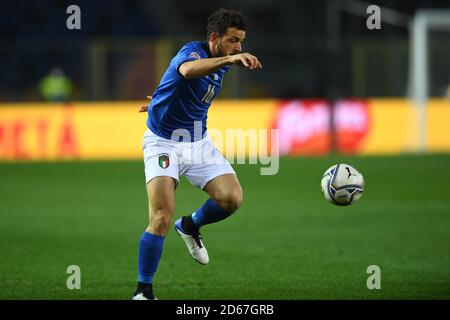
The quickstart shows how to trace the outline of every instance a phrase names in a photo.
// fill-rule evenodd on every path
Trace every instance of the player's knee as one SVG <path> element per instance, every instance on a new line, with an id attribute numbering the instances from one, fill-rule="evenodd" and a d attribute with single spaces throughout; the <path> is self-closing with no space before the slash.
<path id="1" fill-rule="evenodd" d="M 152 218 L 150 222 L 149 231 L 153 234 L 157 235 L 164 236 L 166 235 L 170 227 L 171 223 L 171 217 L 163 216 L 159 216 Z"/>
<path id="2" fill-rule="evenodd" d="M 238 210 L 242 203 L 243 199 L 243 194 L 241 189 L 239 188 L 240 189 L 227 190 L 229 191 L 223 193 L 219 202 L 219 203 L 223 208 L 223 209 L 231 214 Z"/>
<path id="3" fill-rule="evenodd" d="M 165 236 L 169 229 L 172 221 L 173 209 L 169 207 L 162 208 L 153 208 L 150 219 L 150 224 L 149 228 L 151 233 L 158 235 Z"/>

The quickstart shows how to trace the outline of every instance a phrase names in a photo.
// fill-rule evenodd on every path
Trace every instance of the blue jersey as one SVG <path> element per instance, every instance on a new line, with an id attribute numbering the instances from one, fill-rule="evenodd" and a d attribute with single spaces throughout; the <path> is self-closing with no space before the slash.
<path id="1" fill-rule="evenodd" d="M 189 43 L 184 46 L 171 61 L 158 87 L 152 96 L 148 111 L 147 125 L 150 130 L 157 135 L 167 139 L 171 139 L 173 131 L 179 129 L 183 129 L 188 131 L 192 141 L 201 140 L 206 132 L 207 113 L 212 101 L 217 95 L 222 85 L 222 81 L 225 74 L 228 70 L 229 66 L 224 67 L 206 76 L 189 79 L 184 78 L 179 71 L 179 67 L 185 62 L 200 59 L 212 57 L 207 42 L 194 41 Z M 194 133 L 194 123 L 198 127 Z M 201 134 L 199 133 L 201 123 Z"/>

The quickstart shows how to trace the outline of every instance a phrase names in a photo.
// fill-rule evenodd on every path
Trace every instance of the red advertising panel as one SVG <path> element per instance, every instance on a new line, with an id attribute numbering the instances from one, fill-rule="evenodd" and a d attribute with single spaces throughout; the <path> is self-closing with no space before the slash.
<path id="1" fill-rule="evenodd" d="M 273 127 L 279 129 L 279 149 L 281 155 L 321 155 L 328 154 L 331 150 L 331 133 L 330 104 L 325 100 L 292 100 L 281 103 L 276 115 Z M 359 151 L 363 140 L 367 134 L 370 127 L 370 117 L 367 102 L 363 100 L 357 100 L 343 99 L 336 102 L 334 110 L 334 115 L 333 119 L 336 138 L 336 148 L 338 152 L 348 154 L 355 153 Z"/>
<path id="2" fill-rule="evenodd" d="M 357 153 L 361 148 L 363 140 L 367 135 L 370 128 L 370 123 L 369 110 L 367 102 L 363 100 L 351 100 L 348 99 L 344 100 L 340 100 L 336 102 L 334 110 L 334 123 L 337 140 L 336 138 L 337 149 L 339 153 L 350 154 Z"/>
<path id="3" fill-rule="evenodd" d="M 273 126 L 279 130 L 279 147 L 280 155 L 318 155 L 327 154 L 330 150 L 330 138 L 329 134 L 330 120 L 329 106 L 325 100 L 292 100 L 281 103 Z"/>

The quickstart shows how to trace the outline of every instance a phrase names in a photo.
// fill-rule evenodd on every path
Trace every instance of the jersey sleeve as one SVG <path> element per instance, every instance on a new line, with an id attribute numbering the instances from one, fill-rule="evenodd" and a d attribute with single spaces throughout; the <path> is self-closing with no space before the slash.
<path id="1" fill-rule="evenodd" d="M 203 53 L 200 47 L 191 45 L 187 45 L 183 47 L 173 59 L 172 63 L 173 63 L 175 68 L 179 73 L 179 68 L 183 63 L 200 59 L 202 59 L 202 55 Z"/>

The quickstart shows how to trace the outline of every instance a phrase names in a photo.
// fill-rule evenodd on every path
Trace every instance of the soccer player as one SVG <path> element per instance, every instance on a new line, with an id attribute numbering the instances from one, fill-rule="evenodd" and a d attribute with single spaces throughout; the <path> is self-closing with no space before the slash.
<path id="1" fill-rule="evenodd" d="M 211 197 L 192 214 L 184 216 L 175 222 L 175 230 L 184 241 L 192 258 L 204 266 L 210 261 L 199 231 L 202 226 L 220 221 L 228 217 L 240 207 L 243 197 L 242 188 L 231 165 L 216 148 L 208 136 L 206 129 L 207 113 L 212 101 L 221 89 L 223 77 L 231 65 L 236 65 L 253 70 L 263 68 L 258 58 L 248 53 L 242 53 L 241 45 L 245 38 L 247 27 L 247 19 L 238 11 L 221 9 L 209 15 L 207 27 L 207 42 L 196 41 L 185 44 L 171 61 L 158 87 L 152 96 L 149 106 L 141 107 L 141 112 L 148 111 L 147 125 L 148 129 L 143 138 L 143 149 L 149 209 L 149 225 L 140 238 L 138 262 L 138 285 L 133 297 L 134 300 L 155 300 L 152 283 L 162 254 L 164 240 L 171 224 L 175 206 L 175 190 L 179 182 L 179 177 L 184 176 L 195 186 L 206 192 Z"/>

